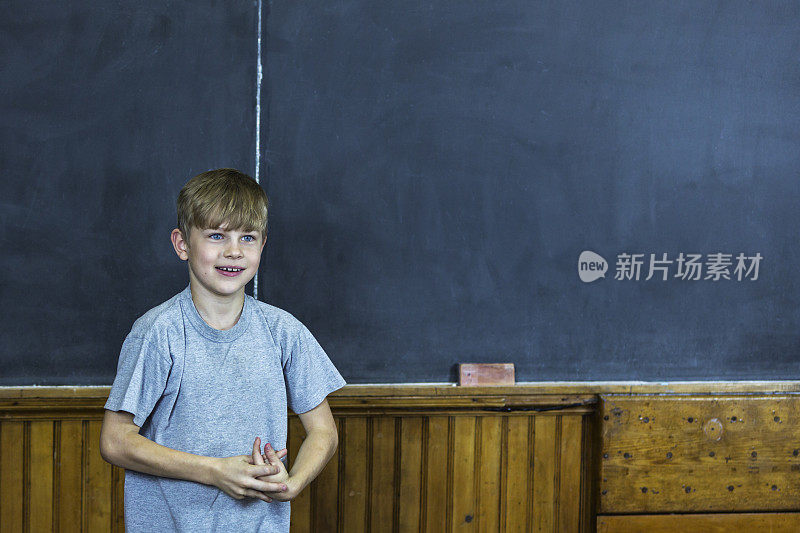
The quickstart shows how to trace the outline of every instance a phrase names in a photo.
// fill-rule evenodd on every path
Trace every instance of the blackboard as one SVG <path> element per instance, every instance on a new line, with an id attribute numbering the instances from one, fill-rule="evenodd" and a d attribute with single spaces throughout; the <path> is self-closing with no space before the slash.
<path id="1" fill-rule="evenodd" d="M 794 379 L 800 350 L 800 316 L 796 278 L 800 150 L 800 6 L 792 2 L 582 2 L 558 1 L 344 2 L 160 3 L 64 6 L 13 2 L 1 26 L 2 162 L 6 192 L 0 212 L 5 227 L 0 300 L 6 312 L 0 368 L 1 384 L 110 384 L 121 341 L 136 316 L 185 287 L 185 270 L 171 252 L 166 236 L 174 224 L 174 196 L 187 177 L 211 167 L 232 166 L 258 174 L 272 201 L 269 238 L 258 279 L 259 298 L 293 313 L 309 327 L 349 382 L 450 382 L 457 362 L 514 362 L 519 381 Z M 606 261 L 606 277 L 585 283 L 579 275 L 579 257 L 590 250 Z M 679 277 L 678 259 L 699 255 L 701 279 Z M 631 255 L 642 261 L 639 280 L 617 275 L 617 265 Z M 264 85 L 257 99 L 259 36 Z"/>
<path id="2" fill-rule="evenodd" d="M 0 298 L 5 317 L 0 326 L 0 385 L 111 384 L 121 343 L 137 316 L 186 287 L 186 268 L 173 253 L 168 237 L 176 223 L 175 200 L 182 184 L 195 173 L 222 166 L 236 166 L 249 173 L 254 173 L 257 46 L 255 38 L 259 12 L 248 2 L 13 1 L 4 3 L 0 27 L 0 159 L 3 187 L 0 215 L 3 247 Z"/>

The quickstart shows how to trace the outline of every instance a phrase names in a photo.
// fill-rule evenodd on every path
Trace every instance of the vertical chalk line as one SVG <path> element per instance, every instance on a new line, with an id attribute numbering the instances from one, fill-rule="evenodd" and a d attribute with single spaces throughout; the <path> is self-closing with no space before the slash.
<path id="1" fill-rule="evenodd" d="M 258 0 L 257 6 L 258 12 L 257 43 L 257 69 L 256 92 L 256 119 L 255 132 L 256 136 L 255 149 L 255 181 L 260 184 L 260 140 L 261 118 L 261 96 L 262 74 L 261 40 L 262 30 L 262 0 Z M 254 298 L 258 299 L 258 272 L 256 272 L 254 278 L 253 294 Z"/>

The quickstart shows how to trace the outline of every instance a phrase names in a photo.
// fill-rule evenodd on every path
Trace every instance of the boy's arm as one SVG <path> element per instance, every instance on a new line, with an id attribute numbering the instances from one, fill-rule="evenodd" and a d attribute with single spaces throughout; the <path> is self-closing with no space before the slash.
<path id="1" fill-rule="evenodd" d="M 338 431 L 326 398 L 316 407 L 307 412 L 298 415 L 306 432 L 306 436 L 300 448 L 289 473 L 289 480 L 288 484 L 291 492 L 298 494 L 317 477 L 333 455 L 338 445 Z"/>
<path id="2" fill-rule="evenodd" d="M 139 434 L 140 427 L 133 423 L 133 414 L 123 411 L 118 412 L 106 410 L 101 431 L 100 450 L 102 457 L 108 462 L 120 467 L 162 477 L 181 479 L 216 486 L 232 497 L 238 499 L 250 497 L 268 501 L 268 497 L 263 493 L 282 494 L 288 489 L 285 483 L 259 480 L 257 477 L 279 473 L 279 468 L 271 464 L 259 465 L 251 464 L 250 456 L 245 455 L 222 458 L 207 457 L 188 453 L 166 447 L 156 443 Z"/>
<path id="3" fill-rule="evenodd" d="M 306 432 L 306 436 L 302 443 L 291 469 L 288 473 L 269 443 L 265 444 L 265 456 L 267 463 L 282 469 L 279 474 L 265 478 L 275 481 L 281 481 L 287 485 L 288 490 L 284 492 L 268 493 L 269 496 L 280 501 L 287 501 L 293 499 L 308 485 L 315 479 L 329 461 L 336 449 L 339 435 L 326 398 L 314 409 L 298 415 Z M 261 463 L 258 449 L 259 443 L 255 442 L 252 458 L 256 464 Z"/>

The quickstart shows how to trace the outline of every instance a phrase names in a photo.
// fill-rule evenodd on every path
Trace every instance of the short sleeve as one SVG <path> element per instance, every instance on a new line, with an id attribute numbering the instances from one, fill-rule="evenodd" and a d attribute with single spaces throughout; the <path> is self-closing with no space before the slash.
<path id="1" fill-rule="evenodd" d="M 297 414 L 304 413 L 316 407 L 332 392 L 347 384 L 317 341 L 306 327 L 298 322 L 297 332 L 289 346 L 284 365 L 284 376 L 286 384 L 288 406 Z"/>
<path id="2" fill-rule="evenodd" d="M 124 411 L 132 413 L 134 416 L 133 423 L 141 427 L 152 412 L 156 404 L 164 392 L 171 367 L 171 359 L 164 349 L 158 349 L 155 345 L 144 338 L 129 335 L 125 340 L 122 347 L 117 368 L 117 373 L 108 399 L 104 408 L 113 411 Z"/>

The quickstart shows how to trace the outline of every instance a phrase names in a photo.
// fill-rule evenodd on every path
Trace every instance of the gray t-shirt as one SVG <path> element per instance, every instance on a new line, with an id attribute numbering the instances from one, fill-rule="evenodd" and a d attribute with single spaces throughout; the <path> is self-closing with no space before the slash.
<path id="1" fill-rule="evenodd" d="M 223 331 L 210 327 L 197 312 L 188 288 L 140 317 L 123 343 L 115 379 L 105 409 L 132 413 L 142 435 L 167 447 L 205 456 L 222 457 L 250 454 L 255 437 L 279 450 L 287 446 L 287 406 L 297 413 L 309 411 L 321 403 L 327 395 L 346 383 L 308 329 L 289 313 L 246 295 L 241 317 L 233 328 Z M 126 471 L 124 495 L 126 531 L 186 531 L 289 532 L 289 502 L 267 502 L 251 498 L 235 500 L 214 486 Z"/>

